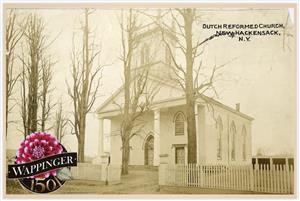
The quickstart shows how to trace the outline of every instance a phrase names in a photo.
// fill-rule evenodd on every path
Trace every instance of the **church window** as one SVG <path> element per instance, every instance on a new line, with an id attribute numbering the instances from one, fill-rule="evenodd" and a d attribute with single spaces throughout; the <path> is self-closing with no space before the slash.
<path id="1" fill-rule="evenodd" d="M 236 127 L 234 122 L 232 122 L 230 127 L 231 139 L 231 160 L 235 160 L 236 158 Z"/>
<path id="2" fill-rule="evenodd" d="M 246 152 L 246 145 L 247 147 L 246 143 L 247 137 L 247 132 L 245 126 L 243 126 L 242 133 L 242 154 L 243 160 L 246 160 L 247 153 Z"/>
<path id="3" fill-rule="evenodd" d="M 217 126 L 216 124 L 217 130 L 217 159 L 220 160 L 222 159 L 222 138 L 223 126 L 221 117 L 219 116 L 217 120 Z"/>
<path id="4" fill-rule="evenodd" d="M 185 118 L 183 113 L 182 112 L 178 112 L 175 116 L 174 120 L 175 124 L 175 135 L 184 135 L 185 125 L 184 127 L 185 123 Z"/>

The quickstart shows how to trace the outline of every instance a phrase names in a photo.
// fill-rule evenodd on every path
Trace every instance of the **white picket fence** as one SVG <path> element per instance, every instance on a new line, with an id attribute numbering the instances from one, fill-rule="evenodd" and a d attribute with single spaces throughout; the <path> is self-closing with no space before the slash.
<path id="1" fill-rule="evenodd" d="M 164 185 L 177 186 L 182 186 L 206 188 L 227 189 L 234 190 L 249 191 L 269 193 L 273 193 L 290 194 L 294 192 L 294 173 L 293 166 L 279 165 L 275 165 L 271 166 L 265 165 L 256 166 L 254 169 L 252 165 L 244 166 L 236 166 L 214 165 L 198 165 L 194 164 L 182 165 L 169 165 L 165 166 L 166 170 L 164 171 L 165 175 L 163 180 Z"/>

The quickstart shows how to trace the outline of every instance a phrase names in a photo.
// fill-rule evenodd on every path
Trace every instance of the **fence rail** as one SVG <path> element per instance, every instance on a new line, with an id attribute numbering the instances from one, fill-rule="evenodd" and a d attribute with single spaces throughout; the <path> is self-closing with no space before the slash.
<path id="1" fill-rule="evenodd" d="M 168 185 L 196 187 L 208 188 L 225 189 L 235 190 L 250 191 L 270 193 L 292 194 L 294 190 L 294 173 L 293 166 L 281 165 L 256 165 L 254 169 L 252 165 L 244 166 L 236 166 L 214 165 L 199 165 L 195 164 L 179 165 L 169 165 L 165 166 L 164 177 L 164 184 Z"/>

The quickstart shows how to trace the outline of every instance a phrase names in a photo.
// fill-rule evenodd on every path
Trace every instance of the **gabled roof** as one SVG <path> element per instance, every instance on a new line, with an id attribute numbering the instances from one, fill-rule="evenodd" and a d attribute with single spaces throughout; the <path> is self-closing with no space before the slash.
<path id="1" fill-rule="evenodd" d="M 202 99 L 202 100 L 207 101 L 222 108 L 231 112 L 237 115 L 247 119 L 251 121 L 255 119 L 254 118 L 239 111 L 216 100 L 207 96 L 203 95 L 199 95 L 198 97 L 198 101 Z M 98 109 L 97 107 L 96 113 L 99 114 L 109 112 L 115 112 L 119 109 L 115 109 L 107 111 L 103 110 L 110 104 L 113 103 L 114 100 L 123 92 L 124 86 L 123 84 L 119 89 L 114 92 Z M 184 93 L 183 95 L 174 97 L 170 97 L 159 100 L 153 102 L 153 105 L 158 105 L 164 103 L 171 103 L 169 104 L 176 102 L 176 103 L 185 104 L 185 98 Z M 150 80 L 157 82 L 158 82 L 163 85 L 168 87 L 182 92 L 182 90 L 179 86 L 170 84 L 170 83 L 159 80 L 154 77 L 149 77 L 149 81 Z"/>
<path id="2" fill-rule="evenodd" d="M 103 109 L 104 108 L 110 103 L 121 93 L 124 88 L 124 83 L 122 86 L 115 91 L 112 95 L 113 96 L 111 96 L 107 99 L 96 109 L 96 113 L 101 113 L 101 109 L 102 111 Z"/>
<path id="3" fill-rule="evenodd" d="M 101 113 L 102 110 L 111 103 L 123 92 L 124 88 L 124 84 L 119 88 L 107 99 L 96 109 L 96 113 Z M 151 75 L 150 74 L 148 80 L 156 82 L 158 82 L 158 83 L 171 88 L 176 90 L 181 91 L 181 89 L 175 84 L 171 84 L 166 81 L 161 80 Z"/>
<path id="4" fill-rule="evenodd" d="M 239 111 L 235 109 L 220 102 L 214 99 L 204 95 L 200 95 L 200 98 L 204 99 L 213 103 L 214 104 L 219 106 L 227 110 L 228 110 L 233 113 L 243 117 L 251 121 L 255 119 L 254 118 Z"/>

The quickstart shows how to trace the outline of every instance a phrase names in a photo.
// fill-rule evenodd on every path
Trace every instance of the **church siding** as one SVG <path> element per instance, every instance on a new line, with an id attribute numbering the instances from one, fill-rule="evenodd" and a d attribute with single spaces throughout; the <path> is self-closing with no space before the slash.
<path id="1" fill-rule="evenodd" d="M 251 121 L 225 109 L 219 106 L 214 106 L 214 110 L 209 109 L 205 107 L 206 114 L 205 127 L 206 144 L 209 146 L 206 146 L 206 158 L 210 160 L 206 163 L 217 164 L 251 164 L 251 138 L 250 131 Z M 219 116 L 222 119 L 223 129 L 221 137 L 222 138 L 221 155 L 222 156 L 220 160 L 218 160 L 217 155 L 217 136 L 218 132 L 216 124 L 216 121 Z M 235 144 L 235 160 L 232 160 L 231 154 L 232 140 L 232 135 L 230 132 L 230 127 L 233 121 L 236 127 Z M 243 160 L 242 151 L 242 129 L 244 125 L 247 131 L 246 145 L 247 143 L 246 150 L 246 160 Z"/>
<path id="2" fill-rule="evenodd" d="M 150 135 L 153 135 L 154 119 L 153 111 L 148 113 L 144 115 L 145 124 L 143 129 L 142 132 L 132 138 L 130 142 L 131 149 L 130 150 L 130 158 L 129 165 L 144 165 L 145 163 L 144 159 L 145 143 L 146 138 Z"/>
<path id="3" fill-rule="evenodd" d="M 187 142 L 187 138 L 186 121 L 185 124 L 185 131 L 184 135 L 175 135 L 175 123 L 173 122 L 174 116 L 179 112 L 183 112 L 186 118 L 186 116 L 183 106 L 178 107 L 173 107 L 161 112 L 161 121 L 162 119 L 161 125 L 160 146 L 160 154 L 163 155 L 167 154 L 168 156 L 164 157 L 164 161 L 170 164 L 175 164 L 175 147 L 178 146 L 186 146 Z"/>

